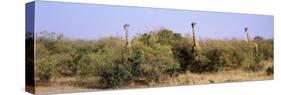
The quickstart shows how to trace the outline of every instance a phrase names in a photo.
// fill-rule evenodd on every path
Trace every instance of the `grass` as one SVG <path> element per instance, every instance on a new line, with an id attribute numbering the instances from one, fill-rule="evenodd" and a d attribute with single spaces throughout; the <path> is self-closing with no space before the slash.
<path id="1" fill-rule="evenodd" d="M 63 93 L 69 93 L 78 92 L 93 91 L 93 89 L 87 89 L 78 87 L 70 86 L 46 86 L 48 87 L 44 86 L 37 86 L 35 89 L 36 94 L 48 94 Z"/>
<path id="2" fill-rule="evenodd" d="M 268 80 L 273 79 L 273 76 L 267 76 L 266 72 L 262 71 L 256 72 L 246 72 L 242 70 L 232 70 L 230 71 L 225 71 L 211 74 L 207 73 L 199 74 L 186 72 L 188 73 L 181 75 L 177 76 L 179 77 L 174 78 L 170 78 L 166 80 L 162 80 L 163 84 L 172 85 L 190 85 L 199 84 L 216 83 L 232 82 L 245 81 L 264 80 Z"/>
<path id="3" fill-rule="evenodd" d="M 267 75 L 266 68 L 271 66 L 273 65 L 272 62 L 266 61 L 265 60 L 262 64 L 264 65 L 264 68 L 261 70 L 257 72 L 255 72 L 247 71 L 239 69 L 232 70 L 222 71 L 215 73 L 197 73 L 185 72 L 185 74 L 182 74 L 176 77 L 170 77 L 166 79 L 159 81 L 161 82 L 155 85 L 157 86 L 163 86 L 182 85 L 191 85 L 200 84 L 217 83 L 236 82 L 242 81 L 246 81 L 265 80 L 271 80 L 275 77 L 272 75 Z"/>

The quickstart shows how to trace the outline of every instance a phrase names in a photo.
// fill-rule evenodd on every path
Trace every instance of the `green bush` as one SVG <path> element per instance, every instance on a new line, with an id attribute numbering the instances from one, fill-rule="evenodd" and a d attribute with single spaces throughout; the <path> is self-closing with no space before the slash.
<path id="1" fill-rule="evenodd" d="M 181 70 L 183 71 L 187 70 L 191 68 L 191 66 L 194 62 L 193 56 L 191 51 L 191 47 L 189 47 L 185 45 L 180 45 L 173 48 L 173 53 L 176 59 L 179 61 Z"/>
<path id="2" fill-rule="evenodd" d="M 223 70 L 223 68 L 228 66 L 232 64 L 231 60 L 232 61 L 233 60 L 231 54 L 230 50 L 228 50 L 224 48 L 215 48 L 217 49 L 210 50 L 210 53 L 209 51 L 207 56 L 210 60 L 211 67 L 209 68 L 213 68 L 211 69 L 215 71 L 222 70 Z"/>
<path id="3" fill-rule="evenodd" d="M 52 78 L 59 77 L 72 77 L 79 78 L 79 83 L 101 83 L 99 87 L 97 84 L 88 85 L 88 87 L 97 87 L 118 88 L 126 85 L 131 82 L 139 82 L 141 81 L 146 83 L 153 82 L 157 82 L 162 79 L 169 77 L 174 77 L 186 71 L 189 71 L 197 73 L 205 73 L 203 72 L 211 73 L 231 69 L 241 69 L 243 68 L 249 71 L 259 71 L 262 67 L 260 63 L 265 60 L 273 60 L 273 39 L 254 39 L 258 46 L 259 53 L 255 53 L 252 48 L 246 41 L 240 40 L 212 40 L 208 39 L 199 41 L 200 48 L 198 52 L 199 55 L 195 58 L 192 52 L 192 40 L 189 36 L 184 37 L 179 34 L 167 29 L 161 29 L 157 31 L 153 31 L 135 36 L 129 43 L 129 47 L 125 48 L 125 42 L 122 38 L 112 37 L 104 37 L 97 40 L 69 40 L 62 35 L 58 35 L 54 33 L 42 32 L 36 39 L 36 45 L 35 52 L 36 50 L 34 69 L 35 67 L 35 77 L 36 83 L 48 83 Z M 265 71 L 269 74 L 273 74 L 273 68 L 269 68 Z M 95 78 L 95 82 L 85 82 L 85 80 L 90 81 L 91 78 Z"/>
<path id="4" fill-rule="evenodd" d="M 140 52 L 143 52 L 140 58 L 137 60 L 135 61 L 138 61 L 137 69 L 138 68 L 137 76 L 141 77 L 145 77 L 147 80 L 152 81 L 158 81 L 159 79 L 167 74 L 166 72 L 170 72 L 171 75 L 171 70 L 174 70 L 179 69 L 179 65 L 176 60 L 174 60 L 171 49 L 169 46 L 165 46 L 158 44 L 153 47 L 146 47 Z M 175 73 L 177 72 L 172 72 Z M 136 53 L 138 53 L 137 51 Z"/>
<path id="5" fill-rule="evenodd" d="M 265 39 L 261 38 L 263 39 L 257 39 L 255 36 L 256 39 L 255 40 L 258 45 L 259 54 L 260 52 L 266 60 L 272 60 L 273 58 L 274 53 L 273 55 L 274 52 L 273 51 L 274 46 L 273 45 L 273 39 Z"/>
<path id="6" fill-rule="evenodd" d="M 247 54 L 248 53 L 240 49 L 234 49 L 233 51 L 232 58 L 233 56 L 232 65 L 233 63 L 235 67 L 241 67 L 245 61 L 245 59 L 246 61 L 249 55 Z"/>
<path id="7" fill-rule="evenodd" d="M 211 64 L 210 62 L 210 58 L 209 60 L 206 56 L 200 55 L 198 56 L 198 60 L 192 59 L 194 60 L 193 63 L 192 62 L 189 68 L 190 71 L 193 72 L 197 73 L 208 72 L 212 72 L 217 71 L 216 65 L 215 64 Z"/>
<path id="8" fill-rule="evenodd" d="M 104 71 L 101 75 L 103 84 L 104 82 L 107 88 L 117 88 L 121 86 L 127 85 L 129 82 L 131 78 L 131 76 L 130 71 L 129 71 L 127 66 L 122 65 L 118 64 L 119 65 L 114 66 L 106 71 Z"/>
<path id="9" fill-rule="evenodd" d="M 267 75 L 273 75 L 274 73 L 274 67 L 269 67 L 266 69 Z"/>
<path id="10" fill-rule="evenodd" d="M 45 85 L 48 83 L 49 83 L 50 79 L 54 76 L 55 76 L 57 72 L 56 65 L 58 60 L 55 59 L 55 56 L 47 56 L 49 57 L 42 58 L 41 57 L 39 61 L 39 59 L 35 61 L 36 65 L 35 63 L 35 73 L 36 85 L 42 84 Z"/>
<path id="11" fill-rule="evenodd" d="M 163 41 L 159 41 L 162 40 L 157 37 L 160 35 L 156 35 L 157 33 L 152 32 L 148 34 L 144 34 L 138 38 L 137 38 L 132 41 L 132 55 L 130 59 L 132 60 L 131 62 L 133 70 L 132 73 L 135 77 L 135 80 L 155 81 L 157 81 L 161 78 L 166 76 L 167 75 L 177 75 L 178 71 L 179 68 L 180 70 L 179 63 L 175 59 L 172 51 L 172 47 L 168 44 L 170 43 Z M 151 44 L 147 44 L 148 41 Z M 153 37 L 153 41 L 151 41 L 152 39 Z M 163 35 L 165 34 L 160 34 Z"/>
<path id="12" fill-rule="evenodd" d="M 48 83 L 51 77 L 52 73 L 52 67 L 51 67 L 49 62 L 42 60 L 41 61 L 37 61 L 37 63 L 35 69 L 35 79 L 36 85 L 43 84 L 44 84 Z"/>

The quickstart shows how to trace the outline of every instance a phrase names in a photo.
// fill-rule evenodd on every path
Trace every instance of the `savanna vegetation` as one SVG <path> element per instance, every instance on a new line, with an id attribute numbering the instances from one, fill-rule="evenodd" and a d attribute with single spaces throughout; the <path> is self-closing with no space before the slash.
<path id="1" fill-rule="evenodd" d="M 249 46 L 246 40 L 234 39 L 219 40 L 209 39 L 200 40 L 199 42 L 200 48 L 198 61 L 196 60 L 192 54 L 192 41 L 191 37 L 180 34 L 168 29 L 161 29 L 156 31 L 140 34 L 131 39 L 128 46 L 126 48 L 124 38 L 114 37 L 106 37 L 96 40 L 76 40 L 65 37 L 61 34 L 57 34 L 48 32 L 41 32 L 39 36 L 36 38 L 35 73 L 36 86 L 45 87 L 56 85 L 72 86 L 81 88 L 94 89 L 108 89 L 123 88 L 142 87 L 161 86 L 176 85 L 191 84 L 210 83 L 234 81 L 256 80 L 267 79 L 273 79 L 273 39 L 265 39 L 261 37 L 255 37 L 254 41 L 258 44 L 259 48 L 257 53 L 254 53 L 253 47 Z"/>

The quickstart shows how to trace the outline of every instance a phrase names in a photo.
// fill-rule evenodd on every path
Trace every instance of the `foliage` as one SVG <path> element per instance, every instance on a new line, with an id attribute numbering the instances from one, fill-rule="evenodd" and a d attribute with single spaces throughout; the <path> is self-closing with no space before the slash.
<path id="1" fill-rule="evenodd" d="M 95 40 L 78 40 L 65 38 L 62 34 L 58 34 L 46 32 L 39 33 L 36 37 L 35 71 L 36 86 L 41 84 L 39 83 L 48 83 L 51 78 L 62 77 L 78 77 L 80 82 L 92 77 L 94 77 L 101 80 L 92 80 L 103 84 L 105 86 L 96 86 L 96 84 L 90 84 L 95 86 L 90 87 L 96 87 L 117 88 L 128 85 L 131 82 L 143 82 L 147 83 L 152 82 L 159 82 L 159 80 L 169 77 L 174 77 L 186 71 L 189 71 L 197 73 L 205 73 L 203 72 L 211 73 L 223 70 L 236 69 L 241 69 L 246 68 L 246 70 L 257 71 L 261 70 L 260 66 L 260 62 L 266 60 L 273 60 L 273 39 L 266 39 L 259 37 L 254 40 L 258 45 L 259 53 L 254 53 L 253 49 L 246 41 L 233 39 L 231 40 L 214 40 L 208 39 L 200 41 L 200 48 L 198 58 L 197 60 L 192 52 L 192 42 L 190 37 L 184 37 L 180 34 L 167 29 L 162 29 L 141 34 L 134 37 L 130 42 L 128 47 L 123 46 L 125 42 L 122 38 L 112 37 L 105 37 Z M 267 68 L 267 73 L 273 73 L 273 69 Z M 96 82 L 88 82 L 92 83 Z"/>
<path id="2" fill-rule="evenodd" d="M 274 67 L 272 66 L 273 67 L 269 67 L 266 69 L 267 75 L 271 75 L 274 74 Z"/>
<path id="3" fill-rule="evenodd" d="M 174 58 L 171 45 L 170 45 L 173 41 L 174 40 L 169 41 L 165 40 L 163 40 L 163 37 L 167 37 L 170 38 L 175 35 L 171 32 L 167 30 L 160 30 L 160 32 L 156 33 L 155 32 L 151 32 L 148 34 L 144 34 L 139 37 L 140 38 L 135 38 L 132 42 L 132 51 L 131 62 L 133 66 L 134 69 L 133 74 L 137 77 L 134 79 L 138 80 L 143 79 L 141 80 L 150 81 L 157 81 L 162 77 L 166 75 L 176 75 L 179 68 L 179 63 Z"/>
<path id="4" fill-rule="evenodd" d="M 105 84 L 107 88 L 118 88 L 120 86 L 128 84 L 129 79 L 130 81 L 130 76 L 131 76 L 127 66 L 122 66 L 119 64 L 115 66 L 114 66 L 106 71 L 104 71 L 101 75 L 103 78 L 103 80 L 102 80 Z"/>

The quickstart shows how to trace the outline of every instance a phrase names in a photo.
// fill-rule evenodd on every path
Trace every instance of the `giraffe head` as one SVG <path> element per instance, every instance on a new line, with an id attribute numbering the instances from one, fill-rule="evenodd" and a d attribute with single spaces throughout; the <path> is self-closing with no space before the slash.
<path id="1" fill-rule="evenodd" d="M 129 26 L 129 24 L 124 24 L 123 28 L 125 29 L 123 30 L 127 30 Z"/>
<path id="2" fill-rule="evenodd" d="M 246 27 L 244 29 L 246 33 L 248 31 L 248 27 Z"/>
<path id="3" fill-rule="evenodd" d="M 195 27 L 197 23 L 196 22 L 192 22 L 191 25 L 193 29 Z"/>

